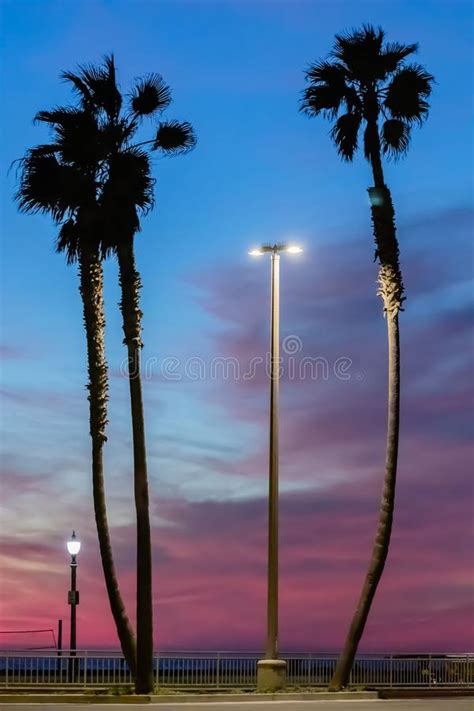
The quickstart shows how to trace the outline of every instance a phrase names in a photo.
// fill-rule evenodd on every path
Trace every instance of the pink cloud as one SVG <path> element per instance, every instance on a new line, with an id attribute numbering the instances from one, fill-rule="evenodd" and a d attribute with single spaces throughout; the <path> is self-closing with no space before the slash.
<path id="1" fill-rule="evenodd" d="M 160 648 L 261 648 L 264 633 L 266 508 L 264 499 L 200 503 L 157 499 L 154 510 L 166 524 L 154 529 L 156 646 Z M 472 608 L 472 554 L 465 528 L 471 513 L 470 498 L 472 485 L 469 474 L 455 465 L 449 477 L 438 475 L 430 478 L 430 487 L 422 476 L 401 477 L 392 548 L 384 578 L 364 639 L 365 650 L 448 648 L 461 652 L 472 646 L 472 633 L 466 615 Z M 340 485 L 324 491 L 284 494 L 281 498 L 281 642 L 283 649 L 335 650 L 340 644 L 364 574 L 376 520 L 380 480 L 373 478 Z M 68 584 L 67 556 L 49 536 L 48 541 L 34 546 L 13 540 L 4 541 L 3 555 L 14 562 L 2 588 L 3 629 L 39 624 L 55 626 L 56 617 L 68 615 L 65 597 Z M 86 534 L 80 560 L 79 581 L 81 591 L 80 642 L 83 647 L 115 647 L 114 629 L 106 599 L 93 528 L 84 522 Z M 134 583 L 133 527 L 125 526 L 114 530 L 113 539 L 123 589 L 131 612 Z"/>

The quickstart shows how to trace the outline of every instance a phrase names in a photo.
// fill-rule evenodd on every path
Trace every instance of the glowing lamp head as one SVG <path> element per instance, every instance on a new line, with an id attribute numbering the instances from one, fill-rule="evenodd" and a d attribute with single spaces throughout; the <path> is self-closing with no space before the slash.
<path id="1" fill-rule="evenodd" d="M 286 249 L 287 252 L 293 254 L 301 253 L 303 251 L 302 248 L 296 245 L 289 245 Z"/>
<path id="2" fill-rule="evenodd" d="M 249 251 L 249 255 L 254 256 L 259 256 L 263 255 L 263 251 L 260 249 L 251 249 L 253 250 Z"/>
<path id="3" fill-rule="evenodd" d="M 79 552 L 81 547 L 81 543 L 80 541 L 76 539 L 76 535 L 74 530 L 71 538 L 67 543 L 67 549 L 70 555 L 72 556 L 76 556 Z"/>

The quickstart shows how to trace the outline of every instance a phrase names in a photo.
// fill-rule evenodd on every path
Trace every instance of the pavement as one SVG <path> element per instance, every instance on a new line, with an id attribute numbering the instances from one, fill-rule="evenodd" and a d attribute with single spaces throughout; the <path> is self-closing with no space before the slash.
<path id="1" fill-rule="evenodd" d="M 280 711 L 335 711 L 335 707 L 340 707 L 341 711 L 408 711 L 474 711 L 474 696 L 465 698 L 421 699 L 392 699 L 388 700 L 370 699 L 345 699 L 298 701 L 279 700 L 251 702 L 212 702 L 212 711 Z M 71 704 L 61 704 L 43 703 L 35 704 L 18 702 L 14 704 L 2 704 L 1 711 L 35 711 L 46 710 L 57 711 L 71 711 Z M 101 704 L 94 703 L 94 711 L 101 708 L 105 711 L 124 711 L 124 704 L 117 704 L 113 703 Z M 148 703 L 146 708 L 155 707 L 161 711 L 176 711 L 176 704 L 168 703 Z M 209 711 L 209 703 L 187 703 L 186 707 L 192 707 L 194 711 Z M 73 711 L 91 711 L 91 704 L 74 704 Z M 128 703 L 125 707 L 143 710 L 143 704 Z"/>

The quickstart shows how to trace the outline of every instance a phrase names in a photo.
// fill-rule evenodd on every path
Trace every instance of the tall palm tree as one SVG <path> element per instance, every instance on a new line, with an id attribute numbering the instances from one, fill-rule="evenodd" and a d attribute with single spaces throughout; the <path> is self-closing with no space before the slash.
<path id="1" fill-rule="evenodd" d="M 103 275 L 99 251 L 100 237 L 97 227 L 97 200 L 98 166 L 104 154 L 98 147 L 97 136 L 98 128 L 95 118 L 89 111 L 67 108 L 37 114 L 37 120 L 49 124 L 54 130 L 54 142 L 30 149 L 20 163 L 21 177 L 16 197 L 21 211 L 29 213 L 43 212 L 50 215 L 59 229 L 57 240 L 57 251 L 66 253 L 68 263 L 78 262 L 84 322 L 86 333 L 89 383 L 90 433 L 92 440 L 92 468 L 94 509 L 102 564 L 110 605 L 123 652 L 132 673 L 136 674 L 136 650 L 134 636 L 119 589 L 112 552 L 106 506 L 103 463 L 103 449 L 106 439 L 108 382 L 104 343 L 105 322 L 103 296 Z"/>
<path id="2" fill-rule="evenodd" d="M 357 150 L 362 129 L 364 156 L 371 166 L 374 184 L 369 190 L 374 235 L 376 247 L 375 257 L 379 260 L 378 293 L 382 299 L 388 337 L 388 409 L 385 475 L 377 530 L 366 578 L 330 686 L 331 690 L 339 690 L 347 684 L 354 659 L 387 558 L 392 528 L 398 452 L 400 399 L 400 352 L 398 316 L 405 298 L 399 259 L 399 250 L 395 226 L 395 216 L 390 191 L 385 182 L 381 156 L 396 159 L 406 154 L 410 141 L 412 128 L 423 123 L 428 114 L 428 103 L 433 77 L 418 63 L 407 64 L 406 59 L 417 51 L 417 44 L 384 43 L 384 30 L 365 24 L 362 29 L 336 36 L 330 59 L 316 62 L 306 72 L 307 85 L 300 109 L 311 117 L 321 115 L 335 121 L 330 134 L 342 159 L 351 162 Z"/>
<path id="3" fill-rule="evenodd" d="M 161 115 L 171 102 L 171 91 L 159 74 L 151 74 L 137 81 L 129 97 L 126 108 L 122 111 L 123 100 L 117 85 L 113 57 L 107 57 L 102 67 L 86 67 L 64 76 L 74 84 L 84 110 L 92 105 L 106 137 L 108 154 L 102 165 L 103 181 L 98 200 L 101 229 L 101 250 L 103 258 L 113 252 L 118 259 L 124 339 L 128 355 L 128 368 L 132 424 L 134 471 L 134 489 L 137 525 L 137 664 L 136 693 L 149 693 L 153 688 L 153 632 L 151 539 L 144 414 L 140 366 L 140 354 L 142 346 L 140 299 L 141 279 L 136 267 L 134 251 L 134 238 L 140 227 L 140 214 L 146 214 L 153 206 L 153 180 L 151 176 L 151 161 L 145 147 L 168 155 L 182 153 L 192 149 L 196 143 L 192 127 L 186 122 L 159 120 L 152 139 L 133 144 L 132 140 L 137 134 L 143 119 Z M 112 113 L 103 110 L 109 104 L 115 104 L 116 110 Z"/>

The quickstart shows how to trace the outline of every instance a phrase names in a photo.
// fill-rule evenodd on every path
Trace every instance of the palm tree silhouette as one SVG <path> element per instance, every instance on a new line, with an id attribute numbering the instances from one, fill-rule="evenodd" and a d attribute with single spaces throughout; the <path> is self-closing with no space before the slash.
<path id="1" fill-rule="evenodd" d="M 169 155 L 183 153 L 193 148 L 196 141 L 191 125 L 187 122 L 160 120 L 152 139 L 131 144 L 144 118 L 160 115 L 171 103 L 170 89 L 159 74 L 151 74 L 137 81 L 125 109 L 122 95 L 117 85 L 114 58 L 110 56 L 105 58 L 102 66 L 89 65 L 63 74 L 63 78 L 72 83 L 79 99 L 79 107 L 59 111 L 41 112 L 36 118 L 52 125 L 59 141 L 70 126 L 80 125 L 84 133 L 81 138 L 76 134 L 75 151 L 69 151 L 69 146 L 41 146 L 29 152 L 23 163 L 23 175 L 18 195 L 21 209 L 32 211 L 45 210 L 40 201 L 30 202 L 27 190 L 33 153 L 54 157 L 57 164 L 73 168 L 80 185 L 87 175 L 89 190 L 84 206 L 69 188 L 67 179 L 54 177 L 56 166 L 45 166 L 46 175 L 51 171 L 61 196 L 54 199 L 48 210 L 61 227 L 58 248 L 67 250 L 69 259 L 81 258 L 83 238 L 90 242 L 89 233 L 93 231 L 95 277 L 101 260 L 112 254 L 117 256 L 122 297 L 120 305 L 123 319 L 124 342 L 127 348 L 132 424 L 134 468 L 134 490 L 137 526 L 137 589 L 136 612 L 137 626 L 136 655 L 132 634 L 126 634 L 123 619 L 115 619 L 124 653 L 136 669 L 135 686 L 137 693 L 149 693 L 153 688 L 153 631 L 151 538 L 144 416 L 140 368 L 141 334 L 141 316 L 139 294 L 141 283 L 134 256 L 134 236 L 140 229 L 140 214 L 146 214 L 153 206 L 153 184 L 150 157 L 145 147 Z M 103 332 L 103 313 L 95 317 Z M 35 187 L 41 192 L 40 181 L 35 180 Z M 100 383 L 106 385 L 106 369 Z M 82 292 L 87 287 L 81 278 Z M 106 397 L 100 400 L 105 408 Z M 82 233 L 83 220 L 87 229 Z M 98 308 L 99 302 L 96 298 L 93 302 Z"/>
<path id="2" fill-rule="evenodd" d="M 107 145 L 107 157 L 100 169 L 104 177 L 98 197 L 98 209 L 101 228 L 101 252 L 102 258 L 114 253 L 118 259 L 124 339 L 128 355 L 128 368 L 132 424 L 134 471 L 134 489 L 137 525 L 137 662 L 136 693 L 149 693 L 153 688 L 153 620 L 152 597 L 152 558 L 144 414 L 140 366 L 140 354 L 142 346 L 140 298 L 141 279 L 136 267 L 134 251 L 134 238 L 140 227 L 140 215 L 146 214 L 154 205 L 150 157 L 147 149 L 169 155 L 183 153 L 193 148 L 196 141 L 191 125 L 187 122 L 159 120 L 152 139 L 131 144 L 144 118 L 160 116 L 171 102 L 171 91 L 159 74 L 150 74 L 136 82 L 123 112 L 123 98 L 117 86 L 114 59 L 106 56 L 103 67 L 83 67 L 78 73 L 65 75 L 75 86 L 83 109 L 92 106 L 97 117 L 102 117 L 102 131 L 105 137 L 99 136 L 99 145 L 103 139 Z"/>
<path id="3" fill-rule="evenodd" d="M 75 108 L 60 108 L 50 112 L 42 111 L 37 114 L 36 120 L 50 125 L 53 130 L 53 142 L 30 149 L 20 162 L 21 178 L 16 197 L 21 211 L 29 213 L 43 212 L 50 215 L 59 228 L 56 245 L 57 251 L 66 253 L 68 263 L 78 262 L 84 322 L 86 333 L 89 383 L 90 433 L 92 440 L 92 469 L 94 510 L 102 565 L 111 609 L 124 655 L 134 677 L 136 672 L 136 652 L 134 636 L 119 589 L 112 552 L 106 506 L 103 463 L 103 449 L 106 438 L 108 387 L 107 365 L 104 346 L 105 322 L 103 296 L 103 275 L 100 257 L 100 234 L 98 228 L 98 214 L 97 193 L 98 168 L 107 151 L 98 148 L 97 135 L 99 128 L 92 112 Z"/>
<path id="4" fill-rule="evenodd" d="M 385 183 L 381 156 L 396 159 L 406 154 L 410 141 L 412 128 L 423 123 L 428 114 L 428 103 L 433 77 L 418 63 L 407 64 L 405 59 L 417 51 L 417 44 L 384 43 L 385 34 L 381 28 L 365 25 L 361 29 L 336 36 L 330 59 L 316 62 L 305 73 L 307 82 L 300 109 L 311 117 L 321 115 L 335 121 L 330 134 L 342 159 L 351 162 L 357 150 L 362 129 L 364 156 L 371 166 L 374 184 L 369 190 L 374 235 L 376 247 L 375 257 L 379 260 L 378 293 L 382 299 L 388 334 L 388 412 L 385 475 L 377 532 L 367 573 L 352 621 L 330 685 L 331 690 L 339 690 L 348 683 L 351 669 L 388 553 L 393 519 L 399 436 L 400 388 L 400 353 L 398 316 L 405 298 L 399 259 L 399 249 L 396 235 L 394 210 L 390 192 Z"/>

